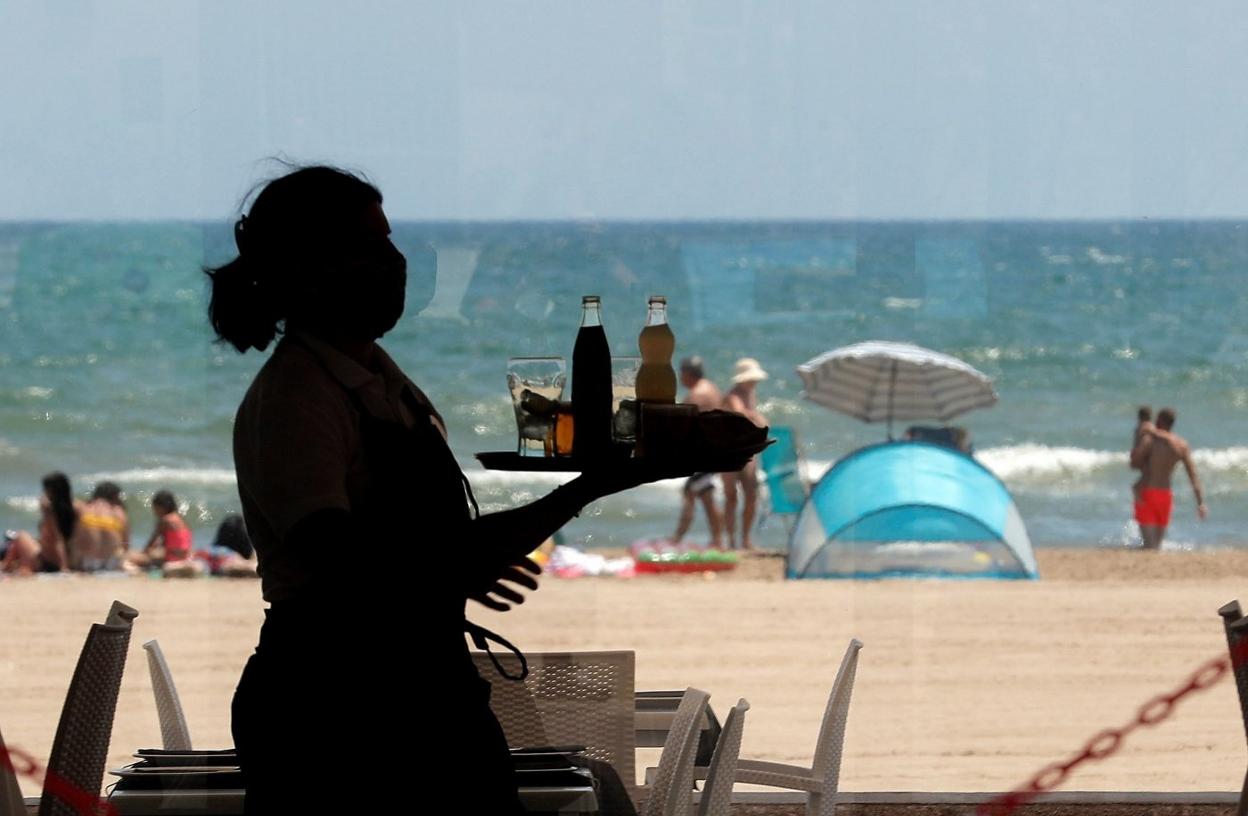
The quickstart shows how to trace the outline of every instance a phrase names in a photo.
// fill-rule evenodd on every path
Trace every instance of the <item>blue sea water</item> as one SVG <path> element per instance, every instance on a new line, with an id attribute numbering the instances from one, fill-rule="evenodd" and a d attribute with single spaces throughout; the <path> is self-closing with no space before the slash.
<path id="1" fill-rule="evenodd" d="M 770 421 L 796 426 L 813 475 L 857 446 L 884 439 L 885 428 L 842 417 L 802 399 L 794 366 L 828 349 L 871 338 L 910 341 L 961 357 L 995 378 L 1000 404 L 965 416 L 981 460 L 1010 487 L 1037 546 L 1122 547 L 1132 542 L 1126 455 L 1137 405 L 1175 406 L 1208 494 L 1211 518 L 1200 524 L 1180 473 L 1171 539 L 1179 548 L 1235 547 L 1248 539 L 1248 223 L 679 223 L 395 224 L 395 241 L 408 255 L 414 277 L 437 266 L 437 292 L 429 308 L 407 316 L 383 343 L 447 416 L 454 446 L 486 510 L 507 507 L 550 490 L 558 477 L 481 471 L 471 453 L 514 447 L 514 427 L 503 374 L 508 355 L 571 355 L 583 292 L 602 295 L 606 329 L 616 355 L 634 353 L 648 294 L 666 294 L 679 355 L 701 354 L 713 379 L 726 384 L 738 356 L 755 356 L 772 375 L 759 390 Z M 224 223 L 0 224 L 0 527 L 33 527 L 41 475 L 63 469 L 81 494 L 106 477 L 125 487 L 139 538 L 151 528 L 146 502 L 156 489 L 171 489 L 184 504 L 198 543 L 205 546 L 222 514 L 237 509 L 230 450 L 232 414 L 264 356 L 215 344 L 204 317 L 206 290 L 201 267 L 231 258 L 231 232 Z M 677 485 L 665 482 L 600 502 L 566 528 L 571 541 L 613 547 L 671 532 L 678 503 Z M 766 523 L 759 540 L 780 547 L 784 526 Z"/>

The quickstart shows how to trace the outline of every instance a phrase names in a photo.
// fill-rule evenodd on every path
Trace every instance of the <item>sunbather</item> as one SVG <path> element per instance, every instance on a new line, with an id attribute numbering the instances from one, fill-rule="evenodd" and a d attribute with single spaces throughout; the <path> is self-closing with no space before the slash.
<path id="1" fill-rule="evenodd" d="M 192 545 L 192 532 L 178 511 L 178 504 L 174 495 L 165 489 L 154 494 L 151 501 L 151 510 L 156 519 L 156 524 L 150 537 L 142 551 L 129 554 L 127 561 L 130 566 L 137 569 L 159 567 L 167 575 L 174 577 L 184 577 L 189 574 L 196 574 L 200 571 L 191 559 Z"/>
<path id="2" fill-rule="evenodd" d="M 81 503 L 74 503 L 69 480 L 63 473 L 53 472 L 42 479 L 43 492 L 39 499 L 40 517 L 37 537 L 25 531 L 10 531 L 6 536 L 8 543 L 2 564 L 3 572 L 15 574 L 47 573 L 67 571 L 71 565 L 71 557 L 76 558 L 90 543 L 80 526 Z"/>
<path id="3" fill-rule="evenodd" d="M 89 552 L 84 553 L 79 566 L 83 571 L 114 570 L 121 569 L 124 557 L 129 547 L 130 525 L 119 485 L 109 481 L 100 481 L 94 490 L 91 498 L 83 506 L 79 519 L 90 540 Z"/>

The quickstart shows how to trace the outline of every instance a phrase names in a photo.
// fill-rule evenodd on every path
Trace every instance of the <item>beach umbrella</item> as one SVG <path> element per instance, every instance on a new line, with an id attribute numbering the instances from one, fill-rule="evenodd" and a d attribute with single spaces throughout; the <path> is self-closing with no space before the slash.
<path id="1" fill-rule="evenodd" d="M 803 396 L 816 403 L 867 422 L 888 422 L 891 439 L 893 420 L 937 419 L 944 422 L 970 410 L 993 405 L 998 399 L 989 377 L 968 364 L 954 357 L 911 344 L 870 340 L 826 352 L 798 366 L 797 371 L 804 384 Z"/>

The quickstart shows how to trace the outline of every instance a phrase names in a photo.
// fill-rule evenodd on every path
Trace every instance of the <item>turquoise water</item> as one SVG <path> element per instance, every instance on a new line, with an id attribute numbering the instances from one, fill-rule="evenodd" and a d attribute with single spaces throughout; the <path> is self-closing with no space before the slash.
<path id="1" fill-rule="evenodd" d="M 453 443 L 486 509 L 506 507 L 547 491 L 558 479 L 480 471 L 470 454 L 514 446 L 513 420 L 503 375 L 508 355 L 571 354 L 582 293 L 602 294 L 606 330 L 616 354 L 634 353 L 649 293 L 666 294 L 679 355 L 699 353 L 722 385 L 738 356 L 755 356 L 772 375 L 759 392 L 770 420 L 795 426 L 814 474 L 851 449 L 884 438 L 884 427 L 859 423 L 802 400 L 794 366 L 830 348 L 872 338 L 910 341 L 962 357 L 995 378 L 1000 404 L 964 417 L 982 461 L 1006 481 L 1038 546 L 1125 546 L 1132 539 L 1126 454 L 1137 404 L 1174 405 L 1180 413 L 1176 430 L 1193 442 L 1209 498 L 1210 520 L 1198 524 L 1189 488 L 1180 480 L 1171 537 L 1182 548 L 1238 547 L 1248 537 L 1248 262 L 1248 224 L 1155 222 L 1105 223 L 396 224 L 394 237 L 414 268 L 437 263 L 438 288 L 434 303 L 420 315 L 408 314 L 383 344 L 448 417 Z M 137 536 L 151 529 L 145 503 L 155 489 L 170 488 L 185 504 L 199 544 L 206 544 L 221 514 L 237 509 L 230 453 L 232 413 L 263 357 L 214 345 L 204 318 L 205 288 L 200 266 L 228 258 L 233 244 L 226 224 L 0 224 L 0 526 L 32 527 L 41 474 L 64 469 L 82 494 L 103 477 L 120 482 L 129 495 Z M 616 546 L 671 531 L 678 502 L 677 486 L 663 483 L 601 502 L 568 526 L 569 538 L 592 546 Z M 761 541 L 782 544 L 782 524 L 765 524 Z"/>

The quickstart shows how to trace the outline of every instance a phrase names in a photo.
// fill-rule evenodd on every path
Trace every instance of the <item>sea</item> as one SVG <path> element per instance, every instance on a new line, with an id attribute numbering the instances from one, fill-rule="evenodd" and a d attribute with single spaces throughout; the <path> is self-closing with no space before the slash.
<path id="1" fill-rule="evenodd" d="M 825 351 L 867 339 L 911 342 L 961 358 L 993 378 L 999 403 L 957 418 L 971 433 L 977 455 L 1011 490 L 1036 547 L 1135 547 L 1127 457 L 1137 406 L 1177 408 L 1176 431 L 1191 441 L 1210 514 L 1202 523 L 1182 469 L 1178 473 L 1169 548 L 1206 550 L 1248 545 L 1248 222 L 1134 222 L 394 223 L 394 240 L 408 257 L 412 282 L 437 280 L 431 303 L 411 309 L 381 344 L 431 397 L 448 422 L 452 444 L 485 512 L 516 506 L 551 490 L 566 476 L 482 470 L 473 453 L 516 449 L 516 430 L 505 378 L 509 356 L 571 357 L 583 294 L 599 294 L 613 354 L 634 355 L 649 294 L 666 295 L 678 356 L 700 355 L 712 380 L 727 388 L 737 358 L 755 357 L 771 376 L 758 389 L 769 422 L 795 427 L 810 478 L 815 479 L 842 455 L 887 438 L 889 428 L 842 416 L 804 399 L 795 366 Z M 124 487 L 139 545 L 151 530 L 150 496 L 162 488 L 176 494 L 199 546 L 208 546 L 223 515 L 239 510 L 231 453 L 231 427 L 238 402 L 266 355 L 216 343 L 205 317 L 207 290 L 203 267 L 231 259 L 234 247 L 228 223 L 0 223 L 0 528 L 35 528 L 41 476 L 63 470 L 81 497 L 106 478 Z M 647 486 L 595 503 L 563 530 L 564 542 L 588 548 L 615 547 L 671 534 L 679 506 L 679 481 Z M 392 543 L 394 554 L 430 563 L 454 559 L 457 544 L 414 537 Z M 765 547 L 784 548 L 786 524 L 765 512 L 756 540 Z M 691 537 L 706 540 L 701 518 Z"/>

